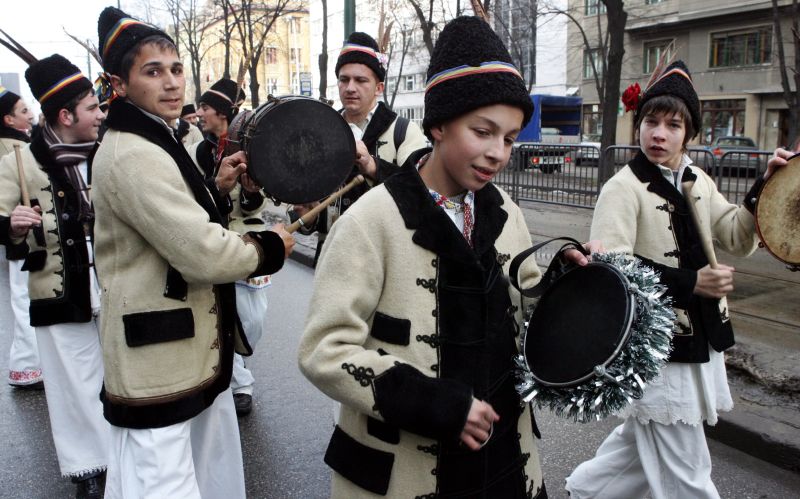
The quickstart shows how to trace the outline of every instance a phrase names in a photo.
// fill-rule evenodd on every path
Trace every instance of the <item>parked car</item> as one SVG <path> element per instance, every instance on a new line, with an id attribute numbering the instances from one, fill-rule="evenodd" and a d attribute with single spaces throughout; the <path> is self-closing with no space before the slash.
<path id="1" fill-rule="evenodd" d="M 544 173 L 553 173 L 562 170 L 565 163 L 569 161 L 567 154 L 567 147 L 561 144 L 561 133 L 558 128 L 550 127 L 541 128 L 542 142 L 520 144 L 521 152 L 523 155 L 521 165 L 522 169 L 538 169 Z"/>
<path id="2" fill-rule="evenodd" d="M 712 171 L 711 167 L 707 164 L 703 165 L 707 172 L 711 174 L 718 174 L 725 176 L 754 177 L 766 167 L 766 158 L 762 158 L 761 154 L 749 152 L 758 150 L 758 146 L 752 138 L 741 136 L 719 136 L 706 148 L 714 157 L 716 161 L 716 171 Z"/>
<path id="3" fill-rule="evenodd" d="M 600 135 L 596 134 L 587 134 L 584 138 L 585 140 L 579 144 L 577 149 L 575 150 L 573 159 L 575 166 L 592 166 L 597 167 L 599 163 L 601 143 L 600 142 Z"/>

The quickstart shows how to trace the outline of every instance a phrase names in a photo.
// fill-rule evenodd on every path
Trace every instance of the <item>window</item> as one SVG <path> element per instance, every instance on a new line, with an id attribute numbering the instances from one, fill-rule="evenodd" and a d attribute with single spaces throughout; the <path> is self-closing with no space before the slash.
<path id="1" fill-rule="evenodd" d="M 667 40 L 665 41 L 649 42 L 644 44 L 643 65 L 643 73 L 648 74 L 652 73 L 659 59 L 666 50 L 671 42 L 671 40 Z M 666 57 L 668 58 L 673 54 L 669 53 Z"/>
<path id="2" fill-rule="evenodd" d="M 276 47 L 267 47 L 265 50 L 265 64 L 277 64 L 278 60 L 278 52 Z"/>
<path id="3" fill-rule="evenodd" d="M 406 118 L 420 126 L 424 116 L 424 107 L 414 107 L 412 108 L 407 108 L 395 109 L 398 115 Z"/>
<path id="4" fill-rule="evenodd" d="M 745 99 L 730 99 L 728 100 L 710 100 L 701 102 L 701 119 L 702 127 L 700 140 L 704 144 L 711 144 L 716 137 L 727 136 L 740 136 L 744 134 L 745 112 Z"/>
<path id="5" fill-rule="evenodd" d="M 289 20 L 289 25 L 290 33 L 293 34 L 300 34 L 301 32 L 301 18 L 297 17 L 290 17 Z"/>
<path id="6" fill-rule="evenodd" d="M 599 137 L 602 133 L 602 113 L 599 104 L 583 105 L 583 124 L 582 128 L 584 136 L 591 136 L 595 135 Z"/>
<path id="7" fill-rule="evenodd" d="M 594 16 L 600 13 L 606 13 L 606 7 L 604 3 L 600 0 L 585 0 L 585 8 L 584 12 L 586 16 Z"/>
<path id="8" fill-rule="evenodd" d="M 404 85 L 403 87 L 405 91 L 413 91 L 415 87 L 415 75 L 406 75 L 404 78 Z"/>
<path id="9" fill-rule="evenodd" d="M 291 48 L 290 51 L 291 49 L 290 58 L 291 56 L 290 62 L 293 64 L 297 62 L 300 62 L 302 57 L 302 49 L 300 48 Z"/>
<path id="10" fill-rule="evenodd" d="M 746 31 L 742 31 L 715 33 L 711 35 L 709 67 L 728 67 L 763 64 L 771 62 L 772 39 L 772 26 L 764 26 Z"/>
<path id="11" fill-rule="evenodd" d="M 389 76 L 387 79 L 386 83 L 386 87 L 389 92 L 393 92 L 395 90 L 395 86 L 397 82 L 397 77 L 395 76 Z"/>
<path id="12" fill-rule="evenodd" d="M 602 62 L 598 56 L 600 55 L 599 49 L 593 49 L 588 51 L 584 51 L 583 64 L 583 79 L 593 79 L 595 75 L 592 66 L 592 60 L 594 60 L 598 78 L 602 78 Z"/>
<path id="13" fill-rule="evenodd" d="M 278 93 L 278 79 L 276 78 L 268 78 L 266 82 L 266 89 L 268 93 L 274 95 Z"/>

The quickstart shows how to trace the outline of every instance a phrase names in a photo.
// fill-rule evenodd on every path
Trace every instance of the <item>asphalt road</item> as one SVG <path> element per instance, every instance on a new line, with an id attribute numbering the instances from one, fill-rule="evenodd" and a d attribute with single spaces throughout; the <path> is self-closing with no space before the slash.
<path id="1" fill-rule="evenodd" d="M 250 361 L 256 380 L 253 414 L 240 420 L 246 480 L 250 498 L 325 498 L 329 492 L 329 472 L 322 459 L 332 425 L 332 402 L 305 381 L 296 366 L 296 350 L 313 284 L 313 274 L 309 269 L 290 260 L 281 272 L 274 276 L 267 319 L 270 327 Z M 60 478 L 49 429 L 45 399 L 43 392 L 22 392 L 0 383 L 0 469 L 0 499 L 46 499 L 70 497 L 73 487 L 68 480 Z M 710 441 L 715 482 L 723 498 L 797 498 L 800 490 L 800 476 L 773 466 L 714 441 Z M 544 438 L 541 443 L 545 479 L 551 497 L 567 497 L 561 486 L 565 477 L 577 464 L 591 456 L 601 441 L 619 421 L 613 419 L 590 425 L 579 425 L 557 419 L 548 413 L 539 413 L 538 418 Z M 11 329 L 6 266 L 0 268 L 0 375 L 6 378 Z"/>

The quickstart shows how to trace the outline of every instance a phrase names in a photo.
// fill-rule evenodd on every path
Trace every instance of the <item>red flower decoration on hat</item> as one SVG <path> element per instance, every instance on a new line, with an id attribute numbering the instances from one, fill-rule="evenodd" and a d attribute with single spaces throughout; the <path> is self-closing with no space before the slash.
<path id="1" fill-rule="evenodd" d="M 627 88 L 623 93 L 621 97 L 621 100 L 625 106 L 625 110 L 626 112 L 635 110 L 637 107 L 641 97 L 641 88 L 638 83 L 634 83 Z"/>

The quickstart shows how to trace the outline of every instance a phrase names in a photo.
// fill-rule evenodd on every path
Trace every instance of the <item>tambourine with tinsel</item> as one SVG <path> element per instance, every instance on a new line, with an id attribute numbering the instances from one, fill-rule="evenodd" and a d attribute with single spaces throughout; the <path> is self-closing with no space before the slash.
<path id="1" fill-rule="evenodd" d="M 589 254 L 576 240 L 568 238 L 558 238 L 532 247 L 514 258 L 510 268 L 511 281 L 524 297 L 539 298 L 525 325 L 521 338 L 522 354 L 516 360 L 518 382 L 517 390 L 524 402 L 534 402 L 540 407 L 547 407 L 560 416 L 579 422 L 598 420 L 619 412 L 634 400 L 642 397 L 646 385 L 657 376 L 665 364 L 670 352 L 675 315 L 657 272 L 629 255 L 617 253 L 593 254 L 591 262 L 585 266 L 552 263 L 538 285 L 528 289 L 519 289 L 517 273 L 522 262 L 546 244 L 556 240 L 567 240 L 561 251 L 570 248 Z"/>

